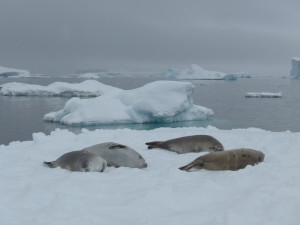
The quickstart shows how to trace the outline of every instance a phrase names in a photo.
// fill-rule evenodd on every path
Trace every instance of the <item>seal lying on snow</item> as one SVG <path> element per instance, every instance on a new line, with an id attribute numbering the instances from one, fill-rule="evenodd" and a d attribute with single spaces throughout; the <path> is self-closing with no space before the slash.
<path id="1" fill-rule="evenodd" d="M 97 154 L 82 150 L 78 151 L 74 151 L 66 153 L 61 156 L 56 160 L 51 162 L 44 162 L 44 165 L 46 165 L 51 168 L 61 167 L 61 168 L 73 171 L 78 171 L 87 172 L 91 171 L 98 172 L 102 172 L 106 169 L 107 164 L 106 160 L 101 157 Z"/>
<path id="2" fill-rule="evenodd" d="M 197 152 L 207 151 L 212 152 L 219 151 L 223 151 L 224 149 L 223 145 L 216 139 L 214 137 L 207 135 L 194 135 L 192 136 L 188 136 L 172 139 L 165 141 L 157 141 L 145 143 L 147 146 L 148 144 L 148 149 L 159 148 L 165 149 L 171 151 L 176 152 L 180 154 L 182 153 Z"/>
<path id="3" fill-rule="evenodd" d="M 144 158 L 137 152 L 131 148 L 127 146 L 112 142 L 105 142 L 107 143 L 103 143 L 88 147 L 83 149 L 84 151 L 88 151 L 96 154 L 102 157 L 107 161 L 108 165 L 110 165 L 116 167 L 124 167 L 139 168 L 143 168 L 147 167 L 147 164 Z"/>
<path id="4" fill-rule="evenodd" d="M 237 149 L 219 152 L 213 152 L 199 157 L 190 163 L 185 166 L 178 168 L 182 170 L 189 171 L 194 168 L 197 169 L 204 169 L 217 171 L 218 170 L 233 170 L 233 171 L 245 168 L 248 164 L 253 166 L 264 160 L 264 155 L 261 151 L 241 148 L 242 149 Z"/>

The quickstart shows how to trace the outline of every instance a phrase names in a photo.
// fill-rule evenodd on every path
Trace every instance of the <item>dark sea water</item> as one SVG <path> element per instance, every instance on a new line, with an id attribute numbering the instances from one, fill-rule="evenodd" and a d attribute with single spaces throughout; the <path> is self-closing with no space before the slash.
<path id="1" fill-rule="evenodd" d="M 254 127 L 272 131 L 282 131 L 289 130 L 295 132 L 300 132 L 300 80 L 295 80 L 281 78 L 261 77 L 263 78 L 241 79 L 234 81 L 208 81 L 198 80 L 190 81 L 195 85 L 194 96 L 194 104 L 204 106 L 212 109 L 215 114 L 210 120 L 206 121 L 181 122 L 168 124 L 136 124 L 84 127 L 91 130 L 99 128 L 106 129 L 128 128 L 133 129 L 152 129 L 160 127 L 178 127 L 201 126 L 205 127 L 211 125 L 221 129 L 243 128 Z M 69 127 L 54 123 L 44 122 L 42 119 L 45 114 L 51 111 L 57 111 L 63 107 L 68 98 L 58 97 L 20 97 L 0 96 L 0 144 L 7 144 L 12 141 L 32 140 L 32 133 L 41 132 L 48 134 L 53 130 L 57 128 L 68 129 L 74 132 L 80 132 L 81 128 L 77 127 Z M 98 81 L 106 84 L 124 89 L 133 89 L 158 79 L 157 77 L 126 77 L 122 78 L 118 77 L 113 78 L 107 77 L 98 79 Z M 38 78 L 0 78 L 0 84 L 14 81 L 18 82 L 45 85 L 58 81 L 73 83 L 77 83 L 83 81 L 83 79 L 54 77 L 50 78 Z M 278 92 L 282 91 L 283 98 L 245 98 L 245 92 Z"/>

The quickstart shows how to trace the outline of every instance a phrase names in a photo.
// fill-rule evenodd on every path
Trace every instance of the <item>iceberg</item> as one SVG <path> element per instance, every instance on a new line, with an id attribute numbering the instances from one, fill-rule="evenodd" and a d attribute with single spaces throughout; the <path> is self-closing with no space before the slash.
<path id="1" fill-rule="evenodd" d="M 237 78 L 237 75 L 233 74 L 227 74 L 224 76 L 224 80 L 237 80 L 238 76 Z"/>
<path id="2" fill-rule="evenodd" d="M 0 85 L 0 95 L 13 96 L 58 96 L 71 97 L 75 96 L 80 97 L 96 97 L 108 92 L 118 91 L 122 89 L 120 89 L 106 85 L 94 80 L 87 80 L 80 83 L 74 83 L 74 84 L 63 82 L 55 82 L 46 86 L 31 84 L 12 82 Z"/>
<path id="3" fill-rule="evenodd" d="M 267 92 L 250 92 L 246 93 L 245 97 L 250 98 L 248 97 L 263 98 L 280 98 L 282 97 L 282 93 L 280 92 L 275 93 Z"/>
<path id="4" fill-rule="evenodd" d="M 214 114 L 212 110 L 202 106 L 194 105 L 192 96 L 194 87 L 190 82 L 168 81 L 157 81 L 147 84 L 139 88 L 130 90 L 123 90 L 116 92 L 107 93 L 94 99 L 85 99 L 73 98 L 66 102 L 64 108 L 56 112 L 50 112 L 44 116 L 44 121 L 56 122 L 68 125 L 78 126 L 83 125 L 119 124 L 122 123 L 169 123 L 179 121 L 205 120 Z"/>
<path id="5" fill-rule="evenodd" d="M 193 64 L 188 67 L 188 68 L 182 70 L 174 68 L 167 69 L 167 70 L 165 73 L 165 78 L 170 79 L 170 78 L 175 79 L 190 79 L 209 80 L 224 80 L 226 75 L 225 73 L 214 71 L 208 71 L 195 64 Z"/>
<path id="6" fill-rule="evenodd" d="M 229 73 L 227 74 L 222 72 L 212 71 L 208 71 L 195 64 L 191 64 L 188 68 L 181 70 L 183 69 L 173 68 L 168 68 L 164 74 L 164 78 L 167 79 L 179 79 L 190 80 L 188 79 L 195 80 L 236 80 L 240 78 L 251 78 L 251 77 L 248 72 L 243 72 Z"/>
<path id="7" fill-rule="evenodd" d="M 290 74 L 291 77 L 294 78 L 300 78 L 300 57 L 294 57 L 294 59 L 293 57 L 291 61 L 292 63 L 292 68 Z"/>
<path id="8" fill-rule="evenodd" d="M 175 79 L 180 75 L 181 71 L 180 69 L 174 68 L 168 68 L 165 73 L 164 76 L 166 79 Z"/>
<path id="9" fill-rule="evenodd" d="M 0 77 L 31 77 L 31 75 L 29 71 L 25 70 L 16 69 L 4 67 L 0 66 Z"/>

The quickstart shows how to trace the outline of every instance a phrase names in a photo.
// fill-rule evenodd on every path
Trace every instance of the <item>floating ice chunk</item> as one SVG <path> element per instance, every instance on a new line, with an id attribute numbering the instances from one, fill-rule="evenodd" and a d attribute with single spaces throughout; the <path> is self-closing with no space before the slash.
<path id="1" fill-rule="evenodd" d="M 145 85 L 139 88 L 131 90 L 123 90 L 119 92 L 108 93 L 94 99 L 84 99 L 74 98 L 68 101 L 63 109 L 56 112 L 49 113 L 44 116 L 44 120 L 48 121 L 57 122 L 69 125 L 95 125 L 106 124 L 129 123 L 169 122 L 195 120 L 204 120 L 213 114 L 213 110 L 193 104 L 192 94 L 194 86 L 189 82 L 163 81 L 157 81 Z"/>
<path id="2" fill-rule="evenodd" d="M 275 93 L 265 92 L 249 92 L 247 93 L 246 93 L 245 97 L 249 97 L 264 98 L 280 98 L 282 97 L 282 93 L 280 92 Z"/>
<path id="3" fill-rule="evenodd" d="M 174 68 L 168 68 L 165 73 L 164 76 L 166 79 L 176 79 L 179 75 L 181 71 L 180 69 Z"/>
<path id="4" fill-rule="evenodd" d="M 63 82 L 56 82 L 46 86 L 22 83 L 13 82 L 0 85 L 0 95 L 24 96 L 63 96 L 70 97 L 75 96 L 94 97 L 99 96 L 107 92 L 116 91 L 120 90 L 120 89 L 103 84 L 97 81 L 91 80 L 87 80 L 80 83 L 74 83 L 74 84 Z"/>
<path id="5" fill-rule="evenodd" d="M 11 68 L 1 67 L 0 65 L 0 77 L 29 77 L 31 76 L 30 72 L 26 70 L 23 70 Z"/>
<path id="6" fill-rule="evenodd" d="M 226 74 L 224 77 L 225 80 L 237 80 L 238 77 L 234 74 Z"/>
<path id="7" fill-rule="evenodd" d="M 300 76 L 300 57 L 294 57 L 294 59 L 293 57 L 291 61 L 292 63 L 292 68 L 290 74 L 292 78 L 299 78 Z"/>
<path id="8" fill-rule="evenodd" d="M 234 73 L 229 73 L 225 76 L 234 77 L 237 79 L 242 78 L 252 78 L 250 74 L 246 72 L 238 72 Z"/>

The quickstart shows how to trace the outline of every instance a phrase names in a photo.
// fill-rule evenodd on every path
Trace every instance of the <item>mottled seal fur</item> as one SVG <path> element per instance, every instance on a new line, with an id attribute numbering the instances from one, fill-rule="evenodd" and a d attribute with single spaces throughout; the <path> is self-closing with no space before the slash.
<path id="1" fill-rule="evenodd" d="M 112 142 L 104 142 L 106 143 L 102 143 L 85 148 L 83 150 L 91 152 L 96 154 L 102 157 L 107 161 L 108 165 L 110 165 L 116 167 L 124 167 L 139 168 L 143 168 L 147 167 L 147 164 L 144 158 L 137 152 L 128 146 Z"/>
<path id="2" fill-rule="evenodd" d="M 240 148 L 242 149 L 237 149 L 224 151 L 220 152 L 213 152 L 199 157 L 190 163 L 185 166 L 178 168 L 182 170 L 189 171 L 192 169 L 204 169 L 216 171 L 219 170 L 231 170 L 233 171 L 245 168 L 248 164 L 253 166 L 263 161 L 265 155 L 261 151 L 250 149 Z"/>
<path id="3" fill-rule="evenodd" d="M 164 149 L 181 154 L 183 153 L 196 152 L 200 152 L 209 151 L 207 152 L 223 151 L 224 149 L 223 145 L 216 139 L 214 137 L 207 135 L 195 135 L 191 136 L 186 136 L 165 141 L 157 141 L 145 143 L 147 146 L 148 144 L 148 149 L 159 148 Z"/>
<path id="4" fill-rule="evenodd" d="M 97 154 L 82 150 L 78 151 L 74 151 L 66 153 L 61 156 L 56 160 L 51 162 L 44 162 L 44 166 L 45 165 L 51 168 L 62 167 L 60 168 L 66 169 L 72 171 L 76 171 L 87 172 L 91 171 L 98 172 L 102 172 L 106 169 L 107 164 L 106 160 L 101 157 Z"/>

